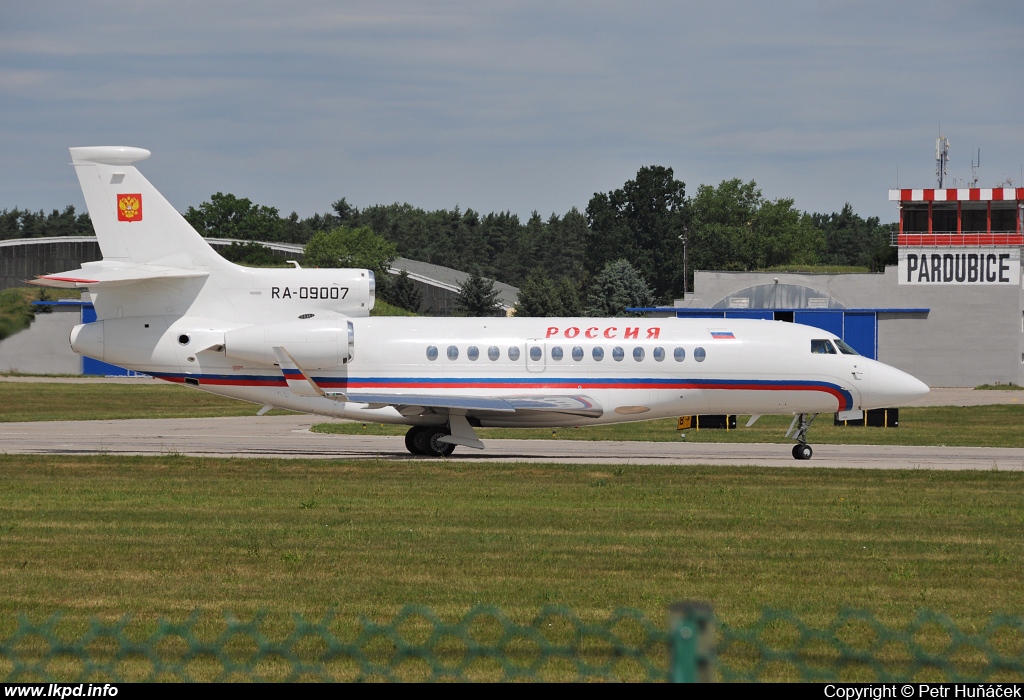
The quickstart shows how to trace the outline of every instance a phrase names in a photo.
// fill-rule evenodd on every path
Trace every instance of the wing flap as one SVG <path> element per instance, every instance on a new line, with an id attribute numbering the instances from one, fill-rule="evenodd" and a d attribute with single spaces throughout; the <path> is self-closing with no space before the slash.
<path id="1" fill-rule="evenodd" d="M 346 397 L 340 400 L 358 403 L 389 405 L 400 408 L 416 406 L 425 408 L 462 410 L 471 413 L 475 411 L 500 412 L 514 413 L 517 409 L 509 402 L 504 400 L 484 397 L 413 394 L 343 394 L 339 391 L 336 395 Z M 327 391 L 326 396 L 331 397 L 333 392 Z"/>
<path id="2" fill-rule="evenodd" d="M 514 406 L 517 412 L 558 413 L 594 418 L 600 418 L 603 414 L 603 408 L 592 398 L 581 395 L 553 395 L 551 396 L 538 396 L 506 397 L 506 400 Z"/>

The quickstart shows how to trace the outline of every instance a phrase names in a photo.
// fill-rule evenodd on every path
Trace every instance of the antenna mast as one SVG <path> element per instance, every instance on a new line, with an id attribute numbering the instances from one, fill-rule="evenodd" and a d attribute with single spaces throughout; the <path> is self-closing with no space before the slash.
<path id="1" fill-rule="evenodd" d="M 977 171 L 980 166 L 980 146 L 977 152 L 977 163 L 972 159 L 971 167 L 972 171 L 972 178 L 970 187 L 974 188 L 977 186 L 978 178 Z"/>
<path id="2" fill-rule="evenodd" d="M 947 173 L 947 165 L 949 158 L 949 141 L 945 137 L 940 135 L 936 142 L 936 174 L 938 182 L 938 188 L 944 188 L 944 184 Z"/>

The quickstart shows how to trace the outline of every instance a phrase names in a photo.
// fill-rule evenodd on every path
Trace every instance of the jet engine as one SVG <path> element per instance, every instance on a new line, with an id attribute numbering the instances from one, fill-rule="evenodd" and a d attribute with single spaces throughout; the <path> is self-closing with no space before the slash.
<path id="1" fill-rule="evenodd" d="M 346 364 L 354 358 L 354 329 L 351 321 L 314 322 L 310 319 L 271 324 L 254 325 L 228 331 L 224 335 L 224 352 L 226 356 L 247 362 L 271 366 L 278 362 L 272 348 L 282 345 L 302 369 L 327 369 Z"/>

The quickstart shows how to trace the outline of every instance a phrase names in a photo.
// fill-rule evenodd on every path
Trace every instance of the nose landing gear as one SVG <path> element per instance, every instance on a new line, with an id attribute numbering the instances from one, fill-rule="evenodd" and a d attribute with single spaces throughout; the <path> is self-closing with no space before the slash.
<path id="1" fill-rule="evenodd" d="M 808 414 L 798 414 L 794 419 L 789 429 L 786 434 L 787 437 L 796 430 L 794 437 L 798 444 L 794 445 L 792 452 L 793 457 L 798 460 L 809 460 L 813 453 L 811 446 L 807 444 L 806 435 L 811 424 L 818 415 L 812 413 L 808 419 Z"/>
<path id="2" fill-rule="evenodd" d="M 798 444 L 793 447 L 792 453 L 794 458 L 798 460 L 809 460 L 813 453 L 811 446 L 804 444 Z"/>

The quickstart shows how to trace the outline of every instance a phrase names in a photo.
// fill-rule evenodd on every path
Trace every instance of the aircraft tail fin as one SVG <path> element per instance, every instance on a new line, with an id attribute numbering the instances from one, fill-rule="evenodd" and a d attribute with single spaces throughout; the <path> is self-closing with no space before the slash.
<path id="1" fill-rule="evenodd" d="M 140 148 L 112 146 L 70 148 L 70 152 L 104 259 L 129 263 L 146 263 L 175 268 L 194 269 L 212 269 L 228 265 L 132 164 L 150 156 L 150 151 Z"/>

